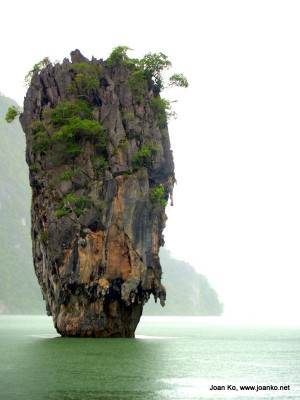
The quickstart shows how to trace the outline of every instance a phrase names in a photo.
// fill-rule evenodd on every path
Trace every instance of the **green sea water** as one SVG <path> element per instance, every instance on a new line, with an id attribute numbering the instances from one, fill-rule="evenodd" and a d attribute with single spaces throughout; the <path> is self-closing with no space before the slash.
<path id="1" fill-rule="evenodd" d="M 0 400 L 113 400 L 122 399 L 139 400 L 170 399 L 174 400 L 203 399 L 300 399 L 300 326 L 280 326 L 264 324 L 244 324 L 218 317 L 211 318 L 191 317 L 143 317 L 138 327 L 136 339 L 79 339 L 59 337 L 54 329 L 50 318 L 42 316 L 0 316 Z M 240 385 L 251 385 L 270 388 L 257 390 L 241 390 Z M 286 389 L 278 390 L 282 384 Z M 210 390 L 212 386 L 219 389 Z"/>

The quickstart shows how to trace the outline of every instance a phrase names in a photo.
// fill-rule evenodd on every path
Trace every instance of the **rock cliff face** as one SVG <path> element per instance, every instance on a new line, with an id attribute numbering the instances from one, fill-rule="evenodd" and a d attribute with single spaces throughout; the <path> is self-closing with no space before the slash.
<path id="1" fill-rule="evenodd" d="M 52 315 L 56 329 L 62 336 L 133 337 L 143 309 L 151 294 L 164 305 L 166 292 L 161 283 L 161 268 L 158 253 L 163 241 L 162 232 L 166 222 L 165 205 L 172 192 L 174 180 L 174 165 L 169 139 L 165 111 L 159 104 L 160 98 L 157 94 L 152 80 L 139 74 L 137 67 L 119 60 L 108 66 L 106 61 L 86 58 L 77 50 L 71 53 L 71 61 L 65 59 L 61 65 L 48 63 L 34 73 L 24 103 L 24 110 L 20 120 L 26 136 L 26 158 L 30 171 L 30 182 L 32 189 L 32 240 L 35 271 L 45 300 L 48 314 Z"/>

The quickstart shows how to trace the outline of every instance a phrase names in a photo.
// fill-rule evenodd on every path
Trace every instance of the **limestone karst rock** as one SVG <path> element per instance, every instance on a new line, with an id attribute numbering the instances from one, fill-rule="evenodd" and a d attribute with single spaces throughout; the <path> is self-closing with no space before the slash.
<path id="1" fill-rule="evenodd" d="M 62 336 L 133 337 L 145 303 L 152 293 L 163 304 L 167 293 L 161 283 L 162 273 L 158 253 L 163 241 L 162 232 L 166 223 L 165 205 L 172 192 L 174 181 L 174 164 L 169 140 L 165 110 L 160 106 L 160 95 L 156 93 L 153 81 L 139 73 L 137 67 L 118 60 L 111 66 L 106 61 L 94 59 L 88 60 L 77 50 L 71 53 L 71 62 L 67 58 L 60 64 L 47 63 L 33 74 L 24 103 L 24 109 L 20 119 L 26 138 L 26 159 L 29 166 L 32 191 L 32 240 L 35 271 L 45 300 L 48 314 L 52 315 L 56 329 Z"/>

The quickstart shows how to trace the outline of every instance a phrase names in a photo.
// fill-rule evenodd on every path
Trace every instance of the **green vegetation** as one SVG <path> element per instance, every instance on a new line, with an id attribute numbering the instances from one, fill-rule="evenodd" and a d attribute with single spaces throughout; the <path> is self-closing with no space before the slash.
<path id="1" fill-rule="evenodd" d="M 127 55 L 127 51 L 132 50 L 129 47 L 120 45 L 114 48 L 111 53 L 107 59 L 107 66 L 112 67 L 113 67 L 119 64 L 127 65 L 129 64 L 130 65 L 134 64 L 132 59 L 130 59 Z"/>
<path id="2" fill-rule="evenodd" d="M 50 149 L 51 143 L 51 136 L 47 133 L 46 128 L 43 123 L 42 121 L 36 121 L 31 124 L 31 125 L 33 144 L 33 150 L 35 153 L 39 151 L 43 154 L 44 154 Z"/>
<path id="3" fill-rule="evenodd" d="M 40 131 L 44 131 L 45 129 L 45 127 L 42 121 L 38 120 L 36 121 L 34 121 L 30 126 L 31 130 L 33 135 Z"/>
<path id="4" fill-rule="evenodd" d="M 176 118 L 176 113 L 172 110 L 171 103 L 171 102 L 163 98 L 159 97 L 152 97 L 151 100 L 151 106 L 155 115 L 156 120 L 158 124 L 158 126 L 162 129 L 166 129 L 168 120 L 172 118 Z"/>
<path id="5" fill-rule="evenodd" d="M 59 209 L 55 211 L 56 216 L 60 218 L 61 217 L 68 216 L 71 212 L 71 210 L 69 209 Z"/>
<path id="6" fill-rule="evenodd" d="M 51 137 L 44 131 L 38 131 L 38 132 L 33 135 L 32 134 L 33 142 L 33 151 L 36 152 L 41 152 L 42 154 L 46 154 L 46 152 L 50 149 L 51 143 Z"/>
<path id="7" fill-rule="evenodd" d="M 48 233 L 46 231 L 42 231 L 40 234 L 40 241 L 41 243 L 45 243 L 48 239 Z"/>
<path id="8" fill-rule="evenodd" d="M 81 100 L 77 100 L 74 102 L 65 101 L 50 111 L 50 116 L 53 126 L 57 129 L 54 134 L 53 138 L 59 145 L 61 152 L 71 159 L 81 153 L 81 149 L 80 142 L 85 138 L 90 139 L 100 153 L 104 151 L 106 147 L 106 135 L 101 124 L 94 120 L 91 107 L 86 101 Z"/>
<path id="9" fill-rule="evenodd" d="M 134 114 L 130 112 L 128 113 L 127 113 L 125 117 L 126 117 L 127 120 L 133 120 L 134 118 Z"/>
<path id="10" fill-rule="evenodd" d="M 130 88 L 132 92 L 134 101 L 139 104 L 140 104 L 142 100 L 147 93 L 148 89 L 147 77 L 144 70 L 139 69 L 139 70 L 133 72 L 130 77 L 128 81 L 127 81 Z"/>
<path id="11" fill-rule="evenodd" d="M 96 64 L 92 64 L 87 62 L 81 62 L 79 63 L 72 63 L 69 69 L 75 74 L 75 82 L 80 89 L 85 92 L 87 96 L 91 96 L 94 90 L 100 90 L 100 79 L 102 72 L 102 70 L 100 66 Z"/>
<path id="12" fill-rule="evenodd" d="M 71 117 L 77 117 L 83 119 L 94 120 L 93 116 L 92 109 L 88 102 L 84 100 L 78 99 L 73 102 L 67 101 L 66 100 L 57 105 L 55 108 L 49 111 L 51 120 L 51 123 L 55 126 L 62 126 L 68 123 Z"/>
<path id="13" fill-rule="evenodd" d="M 129 145 L 128 142 L 127 138 L 125 137 L 123 138 L 119 141 L 119 146 L 118 144 L 119 149 L 127 149 Z"/>
<path id="14" fill-rule="evenodd" d="M 120 140 L 117 148 L 114 148 L 111 155 L 114 156 L 118 155 L 122 149 L 123 150 L 124 150 L 128 148 L 129 144 L 127 138 L 128 137 L 125 137 Z"/>
<path id="15" fill-rule="evenodd" d="M 74 75 L 74 93 L 80 93 L 75 101 L 64 101 L 48 112 L 45 119 L 51 119 L 46 125 L 41 121 L 37 121 L 32 124 L 33 151 L 45 154 L 52 148 L 56 153 L 56 159 L 61 162 L 68 162 L 81 153 L 83 139 L 89 139 L 95 146 L 100 157 L 99 161 L 95 163 L 97 173 L 103 174 L 104 167 L 108 168 L 106 153 L 106 137 L 103 127 L 94 119 L 93 110 L 93 105 L 100 101 L 97 92 L 100 88 L 102 70 L 99 64 L 90 62 L 75 62 L 70 65 L 69 69 Z M 152 88 L 153 94 L 150 98 L 150 103 L 159 127 L 165 135 L 168 120 L 176 115 L 171 106 L 171 102 L 160 97 L 160 91 L 171 86 L 188 87 L 187 79 L 181 74 L 173 74 L 166 84 L 163 76 L 164 72 L 172 67 L 172 63 L 164 53 L 148 53 L 140 60 L 128 57 L 127 52 L 132 49 L 126 46 L 118 46 L 113 49 L 107 60 L 107 66 L 112 67 L 119 65 L 125 65 L 130 71 L 130 76 L 127 81 L 132 93 L 134 102 L 139 105 Z M 142 166 L 146 166 L 150 164 L 154 149 L 147 145 L 143 145 L 133 158 L 133 169 L 136 170 Z M 34 65 L 26 76 L 25 81 L 29 84 L 34 74 L 51 65 L 51 61 L 47 57 Z M 17 107 L 11 106 L 6 115 L 7 122 L 11 122 L 21 113 Z M 134 114 L 128 112 L 125 119 L 130 120 L 134 118 Z M 67 176 L 61 179 L 68 179 Z"/>
<path id="16" fill-rule="evenodd" d="M 162 53 L 147 53 L 140 62 L 140 64 L 146 72 L 149 77 L 153 79 L 156 89 L 157 94 L 164 88 L 162 72 L 171 68 L 172 64 L 166 55 Z"/>
<path id="17" fill-rule="evenodd" d="M 72 212 L 74 212 L 78 218 L 87 208 L 90 208 L 93 204 L 93 203 L 90 197 L 86 196 L 75 196 L 72 194 L 68 194 L 61 200 L 60 204 L 60 208 L 55 212 L 57 217 L 69 216 L 68 215 Z"/>
<path id="18" fill-rule="evenodd" d="M 10 99 L 0 96 L 0 132 L 2 155 L 0 159 L 0 185 L 1 189 L 0 198 L 1 207 L 0 214 L 0 225 L 5 228 L 0 230 L 0 305 L 9 312 L 15 314 L 45 314 L 45 307 L 35 275 L 32 261 L 30 231 L 30 189 L 28 183 L 28 169 L 24 159 L 25 138 L 18 121 L 14 124 L 8 124 L 4 121 L 7 108 L 12 105 L 18 106 Z M 167 287 L 167 298 L 166 307 L 162 308 L 151 299 L 146 305 L 143 314 L 148 315 L 220 315 L 222 311 L 222 306 L 215 291 L 204 276 L 199 274 L 186 262 L 177 260 L 171 257 L 166 250 L 161 249 L 160 254 L 162 267 L 164 272 L 163 279 Z M 99 212 L 104 212 L 108 205 L 103 201 L 98 204 Z M 45 232 L 40 237 L 41 241 L 48 240 Z M 65 209 L 59 212 L 65 215 L 69 215 L 70 211 Z M 73 195 L 73 199 L 80 197 Z"/>
<path id="19" fill-rule="evenodd" d="M 87 62 L 81 62 L 79 63 L 75 62 L 70 65 L 69 70 L 75 73 L 76 74 L 81 74 L 88 69 L 89 65 Z"/>
<path id="20" fill-rule="evenodd" d="M 74 171 L 64 171 L 66 172 L 62 172 L 59 177 L 60 177 L 61 180 L 71 180 L 74 176 Z"/>
<path id="21" fill-rule="evenodd" d="M 67 141 L 72 140 L 78 141 L 84 137 L 95 138 L 99 138 L 100 141 L 104 140 L 103 134 L 104 130 L 102 126 L 98 122 L 94 120 L 83 119 L 79 117 L 74 117 L 69 118 L 67 122 L 61 128 L 55 132 L 54 137 L 55 139 L 63 141 L 63 140 Z"/>
<path id="22" fill-rule="evenodd" d="M 161 206 L 165 208 L 167 205 L 168 200 L 167 197 L 168 197 L 166 193 L 165 188 L 161 185 L 152 189 L 150 193 L 150 200 L 153 204 L 155 206 Z"/>
<path id="23" fill-rule="evenodd" d="M 101 211 L 105 210 L 107 207 L 107 203 L 104 201 L 100 201 L 99 206 L 98 204 L 98 209 Z"/>
<path id="24" fill-rule="evenodd" d="M 187 78 L 182 74 L 173 74 L 165 83 L 164 72 L 172 67 L 172 63 L 164 53 L 147 53 L 141 60 L 128 57 L 127 52 L 132 49 L 126 46 L 119 46 L 115 47 L 107 59 L 107 65 L 110 67 L 114 67 L 118 65 L 124 65 L 132 71 L 128 83 L 132 91 L 134 100 L 138 103 L 140 103 L 143 97 L 147 94 L 148 90 L 152 88 L 155 97 L 159 96 L 160 92 L 165 89 L 175 86 L 179 87 L 188 88 L 188 83 Z"/>
<path id="25" fill-rule="evenodd" d="M 171 68 L 172 64 L 166 55 L 162 53 L 152 53 L 150 52 L 144 56 L 141 60 L 139 60 L 136 67 L 137 71 L 133 72 L 128 82 L 133 93 L 134 99 L 138 104 L 147 92 L 147 86 L 153 88 L 154 97 L 151 98 L 151 104 L 157 121 L 160 128 L 162 129 L 166 128 L 168 119 L 176 118 L 176 113 L 172 109 L 171 101 L 161 98 L 159 95 L 162 90 L 174 86 L 186 88 L 188 87 L 188 82 L 186 77 L 182 74 L 173 74 L 166 83 L 163 75 L 165 71 Z"/>
<path id="26" fill-rule="evenodd" d="M 98 178 L 104 177 L 103 176 L 105 171 L 109 166 L 109 164 L 106 158 L 107 157 L 101 156 L 94 158 L 93 163 L 94 169 Z"/>
<path id="27" fill-rule="evenodd" d="M 73 200 L 75 206 L 74 211 L 77 217 L 79 217 L 86 209 L 91 207 L 93 204 L 93 203 L 90 197 L 86 196 L 80 196 Z"/>
<path id="28" fill-rule="evenodd" d="M 10 123 L 14 121 L 16 117 L 20 115 L 20 111 L 19 108 L 13 105 L 14 106 L 9 107 L 7 112 L 5 116 L 5 119 L 7 123 Z"/>
<path id="29" fill-rule="evenodd" d="M 162 127 L 164 128 L 161 128 L 161 134 L 163 137 L 167 137 L 168 135 L 168 129 L 166 127 Z"/>
<path id="30" fill-rule="evenodd" d="M 79 167 L 72 170 L 67 170 L 63 172 L 59 175 L 59 178 L 62 180 L 71 180 L 77 175 L 81 172 L 81 168 Z"/>
<path id="31" fill-rule="evenodd" d="M 169 86 L 174 86 L 172 85 L 179 87 L 187 88 L 188 87 L 188 83 L 187 79 L 184 75 L 180 74 L 173 74 L 169 79 Z"/>
<path id="32" fill-rule="evenodd" d="M 159 94 L 159 92 L 167 88 L 174 86 L 188 88 L 188 83 L 187 78 L 182 74 L 173 74 L 166 83 L 164 81 L 163 72 L 171 68 L 172 64 L 166 55 L 162 53 L 152 53 L 150 52 L 143 57 L 140 61 L 140 64 L 146 72 L 147 76 L 154 80 L 155 88 L 155 94 Z"/>
<path id="33" fill-rule="evenodd" d="M 152 142 L 148 142 L 144 144 L 143 144 L 137 153 L 133 155 L 132 164 L 133 170 L 135 171 L 144 166 L 144 167 L 148 167 L 150 165 L 153 153 L 158 150 L 158 147 Z"/>
<path id="34" fill-rule="evenodd" d="M 82 141 L 86 139 L 90 140 L 95 146 L 99 154 L 105 153 L 106 147 L 106 135 L 102 126 L 94 118 L 90 104 L 84 100 L 78 99 L 73 102 L 68 101 L 64 101 L 48 112 L 47 117 L 50 121 L 46 126 L 42 121 L 36 121 L 31 125 L 33 142 L 33 151 L 46 154 L 52 146 L 55 146 L 56 156 L 59 160 L 67 162 L 80 154 Z"/>
<path id="35" fill-rule="evenodd" d="M 33 67 L 28 73 L 25 77 L 25 85 L 28 86 L 30 85 L 33 75 L 38 72 L 38 73 L 44 68 L 45 68 L 52 63 L 48 57 L 46 57 L 40 61 L 33 66 Z"/>
<path id="36" fill-rule="evenodd" d="M 41 170 L 41 164 L 37 163 L 33 163 L 35 164 L 30 164 L 32 165 L 28 168 L 32 171 L 35 172 L 37 172 Z"/>

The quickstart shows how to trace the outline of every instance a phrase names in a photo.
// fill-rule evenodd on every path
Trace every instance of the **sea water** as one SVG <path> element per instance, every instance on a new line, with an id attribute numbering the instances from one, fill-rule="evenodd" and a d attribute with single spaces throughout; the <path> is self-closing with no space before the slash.
<path id="1" fill-rule="evenodd" d="M 136 339 L 95 339 L 61 338 L 54 329 L 50 318 L 43 316 L 0 316 L 0 399 L 7 400 L 123 400 L 181 399 L 300 399 L 300 325 L 293 324 L 280 325 L 264 323 L 244 323 L 220 317 L 142 317 L 136 333 Z"/>

